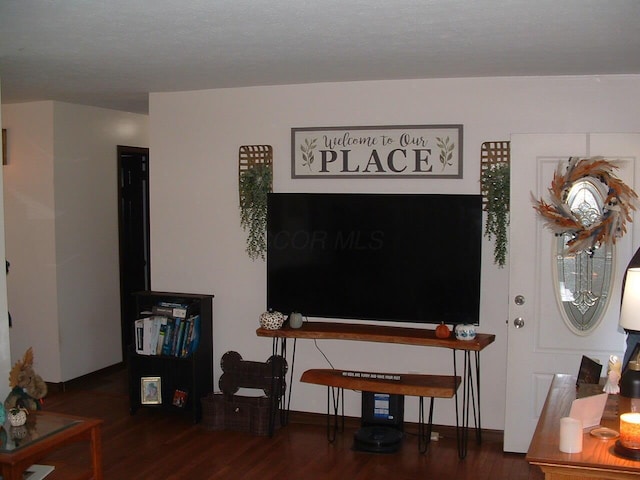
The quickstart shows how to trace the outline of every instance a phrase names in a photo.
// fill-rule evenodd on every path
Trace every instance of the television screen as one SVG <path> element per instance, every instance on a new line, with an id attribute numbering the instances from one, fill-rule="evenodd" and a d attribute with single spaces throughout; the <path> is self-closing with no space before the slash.
<path id="1" fill-rule="evenodd" d="M 441 322 L 452 324 L 479 322 L 482 226 L 482 201 L 479 195 L 273 193 L 268 197 L 267 230 L 267 309 L 285 313 L 298 312 L 305 316 L 344 319 L 396 321 L 437 324 Z"/>

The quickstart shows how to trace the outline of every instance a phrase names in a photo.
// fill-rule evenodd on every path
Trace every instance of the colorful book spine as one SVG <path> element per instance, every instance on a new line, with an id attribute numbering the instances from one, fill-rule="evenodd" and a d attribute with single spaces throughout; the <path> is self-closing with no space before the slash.
<path id="1" fill-rule="evenodd" d="M 175 356 L 179 356 L 179 351 L 181 343 L 184 333 L 185 323 L 186 323 L 184 319 L 179 319 L 179 317 L 176 321 L 176 331 L 174 337 L 171 354 Z"/>
<path id="2" fill-rule="evenodd" d="M 171 350 L 174 331 L 175 323 L 176 319 L 169 317 L 167 320 L 166 330 L 165 337 L 162 349 L 162 355 L 171 355 Z"/>
<path id="3" fill-rule="evenodd" d="M 200 336 L 200 316 L 195 314 L 194 319 L 193 334 L 190 342 L 187 356 L 192 355 L 197 349 L 199 344 Z"/>

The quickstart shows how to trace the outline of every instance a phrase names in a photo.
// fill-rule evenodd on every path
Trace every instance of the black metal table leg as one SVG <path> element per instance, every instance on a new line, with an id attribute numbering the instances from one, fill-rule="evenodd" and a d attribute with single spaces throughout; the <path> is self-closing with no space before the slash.
<path id="1" fill-rule="evenodd" d="M 434 397 L 430 397 L 430 404 L 428 425 L 425 433 L 424 410 L 424 397 L 420 396 L 419 399 L 419 411 L 418 434 L 418 448 L 420 453 L 422 454 L 426 453 L 429 444 L 431 440 L 433 421 Z"/>
<path id="2" fill-rule="evenodd" d="M 287 425 L 289 417 L 292 386 L 295 362 L 296 342 L 296 338 L 294 341 L 291 368 L 288 368 L 286 359 L 287 355 L 287 345 L 286 338 L 282 338 L 274 337 L 272 341 L 272 356 L 279 356 L 283 358 L 285 362 L 273 362 L 272 365 L 272 373 L 270 413 L 269 422 L 269 436 L 272 437 L 275 429 L 275 421 L 279 413 L 281 427 Z M 286 378 L 287 370 L 289 370 L 289 388 L 287 393 L 287 383 Z M 275 372 L 278 363 L 281 365 L 283 371 Z"/>
<path id="3" fill-rule="evenodd" d="M 480 374 L 479 352 L 474 352 L 475 369 L 472 364 L 471 353 L 468 349 L 463 351 L 462 396 L 462 406 L 460 411 L 458 395 L 458 390 L 456 390 L 455 397 L 456 423 L 456 433 L 459 458 L 462 459 L 467 456 L 469 422 L 471 410 L 473 410 L 473 418 L 477 442 L 481 443 L 480 389 L 479 380 Z M 457 376 L 457 370 L 456 349 L 453 350 L 454 370 L 454 376 Z"/>
<path id="4" fill-rule="evenodd" d="M 477 413 L 476 436 L 477 444 L 481 444 L 482 438 L 481 420 L 480 409 L 480 372 L 480 352 L 474 352 L 475 356 L 476 376 L 476 388 L 477 396 L 476 400 L 477 406 Z M 475 408 L 474 411 L 475 414 Z"/>
<path id="5" fill-rule="evenodd" d="M 342 388 L 329 386 L 327 388 L 327 438 L 330 443 L 334 443 L 338 431 L 343 432 L 344 430 L 344 392 Z M 340 423 L 339 416 L 342 418 Z M 333 415 L 331 409 L 333 406 Z M 333 418 L 333 427 L 331 424 Z"/>

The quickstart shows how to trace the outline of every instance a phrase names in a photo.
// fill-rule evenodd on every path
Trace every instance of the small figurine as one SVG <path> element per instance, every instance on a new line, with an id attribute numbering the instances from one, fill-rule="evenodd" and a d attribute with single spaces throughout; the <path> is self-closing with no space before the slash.
<path id="1" fill-rule="evenodd" d="M 16 362 L 11 370 L 9 378 L 9 384 L 12 389 L 4 403 L 5 410 L 10 410 L 14 408 L 25 408 L 30 411 L 41 410 L 41 402 L 47 393 L 47 386 L 43 379 L 33 370 L 33 352 L 31 347 L 25 353 L 22 360 Z"/>
<path id="2" fill-rule="evenodd" d="M 605 385 L 603 391 L 609 394 L 618 394 L 620 390 L 619 386 L 619 382 L 621 377 L 621 373 L 622 365 L 620 360 L 616 355 L 611 355 L 609 359 L 608 366 L 607 380 Z"/>

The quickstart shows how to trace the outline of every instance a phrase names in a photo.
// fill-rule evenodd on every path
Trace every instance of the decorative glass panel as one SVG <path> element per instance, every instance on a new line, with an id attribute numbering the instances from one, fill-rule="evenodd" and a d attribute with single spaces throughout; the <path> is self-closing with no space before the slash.
<path id="1" fill-rule="evenodd" d="M 595 248 L 572 253 L 568 253 L 567 242 L 572 238 L 570 234 L 557 236 L 555 271 L 556 276 L 555 291 L 563 318 L 568 328 L 578 335 L 586 335 L 592 332 L 600 322 L 611 294 L 614 247 L 609 244 L 603 244 Z M 594 178 L 586 177 L 574 183 L 569 191 L 565 204 L 586 228 L 602 220 L 606 195 L 606 186 Z"/>

